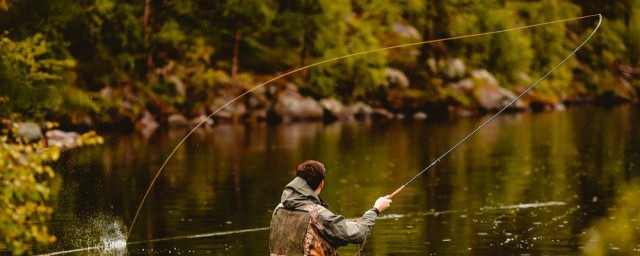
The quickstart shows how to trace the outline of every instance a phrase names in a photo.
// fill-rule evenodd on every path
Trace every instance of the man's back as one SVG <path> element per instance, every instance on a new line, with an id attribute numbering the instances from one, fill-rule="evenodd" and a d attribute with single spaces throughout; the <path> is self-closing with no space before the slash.
<path id="1" fill-rule="evenodd" d="M 296 167 L 296 178 L 286 185 L 281 197 L 280 203 L 274 211 L 271 222 L 270 247 L 270 255 L 337 255 L 337 248 L 351 243 L 363 243 L 374 225 L 378 213 L 388 208 L 391 200 L 382 197 L 377 200 L 373 209 L 366 211 L 357 222 L 349 221 L 343 216 L 334 214 L 326 208 L 326 203 L 318 196 L 324 185 L 325 170 L 323 165 L 316 161 L 306 161 Z"/>
<path id="2" fill-rule="evenodd" d="M 318 213 L 324 209 L 321 205 L 309 204 L 296 209 L 286 209 L 281 203 L 274 211 L 271 222 L 270 245 L 271 255 L 337 255 L 336 248 L 327 242 L 320 236 L 315 227 L 318 225 Z"/>

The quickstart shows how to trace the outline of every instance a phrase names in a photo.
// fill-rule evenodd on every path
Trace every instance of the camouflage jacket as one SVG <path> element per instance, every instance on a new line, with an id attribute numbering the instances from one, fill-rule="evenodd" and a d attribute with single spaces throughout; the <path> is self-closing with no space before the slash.
<path id="1" fill-rule="evenodd" d="M 343 246 L 349 243 L 362 243 L 365 239 L 374 225 L 377 214 L 371 210 L 365 212 L 358 222 L 347 220 L 344 216 L 334 214 L 326 208 L 326 203 L 309 187 L 304 179 L 297 177 L 286 186 L 281 198 L 281 202 L 272 215 L 270 243 L 271 255 L 287 254 L 277 249 L 293 245 L 303 247 L 299 249 L 300 254 L 311 255 L 334 255 L 339 246 Z M 296 211 L 304 213 L 296 215 Z"/>

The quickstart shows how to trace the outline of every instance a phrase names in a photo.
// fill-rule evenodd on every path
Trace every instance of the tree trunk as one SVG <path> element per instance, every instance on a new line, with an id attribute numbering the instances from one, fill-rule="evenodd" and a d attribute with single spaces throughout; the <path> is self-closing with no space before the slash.
<path id="1" fill-rule="evenodd" d="M 145 0 L 144 14 L 143 17 L 143 31 L 145 36 L 148 35 L 148 28 L 149 26 L 148 21 L 150 13 L 150 0 Z"/>
<path id="2" fill-rule="evenodd" d="M 146 43 L 147 47 L 149 48 L 149 52 L 147 58 L 147 78 L 150 78 L 152 74 L 153 66 L 153 50 L 150 44 L 150 33 L 149 24 L 150 8 L 150 4 L 151 0 L 145 0 L 145 3 L 143 19 L 143 28 L 144 36 Z"/>
<path id="3" fill-rule="evenodd" d="M 447 29 L 449 24 L 444 1 L 441 0 L 429 1 L 425 6 L 425 24 L 422 32 L 423 40 L 431 40 L 439 38 L 443 38 L 449 36 Z M 425 44 L 421 45 L 421 53 L 419 57 L 419 60 L 422 65 L 426 65 L 426 61 L 430 58 L 441 59 L 446 53 L 446 45 L 440 41 L 439 43 Z"/>
<path id="4" fill-rule="evenodd" d="M 309 65 L 310 57 L 310 49 L 309 44 L 306 39 L 303 43 L 303 48 L 301 56 L 301 67 L 305 67 L 305 66 Z M 304 69 L 301 73 L 302 79 L 305 81 L 307 81 L 308 73 L 308 69 Z"/>
<path id="5" fill-rule="evenodd" d="M 236 78 L 238 70 L 238 64 L 239 44 L 242 36 L 241 25 L 240 21 L 236 18 L 235 27 L 234 44 L 232 60 L 231 74 L 232 80 L 236 81 Z"/>

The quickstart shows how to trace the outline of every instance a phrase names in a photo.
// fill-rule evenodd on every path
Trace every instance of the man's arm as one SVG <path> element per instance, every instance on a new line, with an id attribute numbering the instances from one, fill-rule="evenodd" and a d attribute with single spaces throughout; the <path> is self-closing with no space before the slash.
<path id="1" fill-rule="evenodd" d="M 328 210 L 319 211 L 318 218 L 319 222 L 321 222 L 323 227 L 319 227 L 318 230 L 324 238 L 331 243 L 338 246 L 343 246 L 349 243 L 363 243 L 366 238 L 373 227 L 378 213 L 372 209 L 365 212 L 357 222 L 350 221 L 341 215 L 336 215 Z M 387 209 L 391 201 L 385 197 L 381 197 L 375 203 L 374 208 L 381 212 Z"/>

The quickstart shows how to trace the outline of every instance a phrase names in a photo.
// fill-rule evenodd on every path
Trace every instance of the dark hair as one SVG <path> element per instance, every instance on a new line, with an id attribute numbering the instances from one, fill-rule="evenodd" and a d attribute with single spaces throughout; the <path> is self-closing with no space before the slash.
<path id="1" fill-rule="evenodd" d="M 312 190 L 316 190 L 324 179 L 326 170 L 323 164 L 317 161 L 309 160 L 301 163 L 296 167 L 295 172 L 296 176 L 304 179 Z"/>

